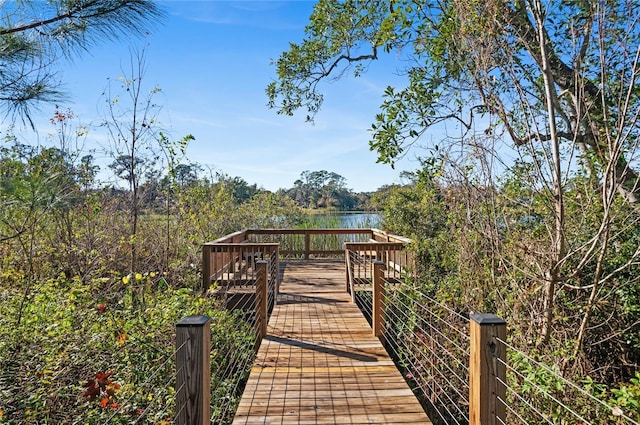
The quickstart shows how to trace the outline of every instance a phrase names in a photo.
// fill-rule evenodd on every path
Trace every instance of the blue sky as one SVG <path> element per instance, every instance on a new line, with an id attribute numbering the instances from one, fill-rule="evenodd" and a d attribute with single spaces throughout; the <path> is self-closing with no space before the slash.
<path id="1" fill-rule="evenodd" d="M 97 147 L 106 136 L 93 126 L 101 121 L 98 109 L 108 78 L 114 79 L 123 74 L 130 59 L 130 45 L 139 48 L 146 44 L 147 70 L 145 78 L 150 89 L 157 84 L 163 91 L 155 99 L 162 104 L 161 125 L 174 140 L 191 133 L 197 139 L 188 146 L 187 156 L 189 160 L 232 176 L 239 176 L 268 190 L 291 187 L 302 171 L 325 170 L 335 172 L 346 178 L 347 186 L 357 192 L 372 191 L 385 184 L 398 183 L 400 170 L 418 168 L 410 155 L 393 169 L 389 165 L 376 164 L 376 155 L 368 150 L 369 128 L 382 100 L 381 94 L 388 84 L 399 84 L 393 55 L 371 66 L 369 72 L 358 78 L 348 76 L 338 81 L 322 84 L 325 102 L 313 125 L 305 121 L 304 110 L 293 117 L 280 116 L 266 106 L 265 88 L 275 77 L 275 68 L 270 65 L 291 42 L 301 42 L 314 1 L 165 1 L 160 2 L 167 14 L 162 24 L 152 30 L 148 37 L 130 42 L 103 42 L 74 62 L 60 64 L 62 78 L 71 97 L 71 102 L 60 106 L 72 108 L 79 122 L 90 127 L 85 148 Z M 46 119 L 53 110 L 53 105 L 38 122 L 40 139 L 53 129 Z"/>

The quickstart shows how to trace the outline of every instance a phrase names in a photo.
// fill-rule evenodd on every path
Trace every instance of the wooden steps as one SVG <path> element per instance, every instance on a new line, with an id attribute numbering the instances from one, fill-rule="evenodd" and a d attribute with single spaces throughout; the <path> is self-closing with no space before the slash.
<path id="1" fill-rule="evenodd" d="M 344 262 L 332 260 L 312 260 L 308 261 L 287 261 L 278 301 L 270 319 L 267 336 L 263 339 L 236 415 L 233 424 L 431 424 L 419 403 L 366 321 L 345 290 L 345 278 Z"/>

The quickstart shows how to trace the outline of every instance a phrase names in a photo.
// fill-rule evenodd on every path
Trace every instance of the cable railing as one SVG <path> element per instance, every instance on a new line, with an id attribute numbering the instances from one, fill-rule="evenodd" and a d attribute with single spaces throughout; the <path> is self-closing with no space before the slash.
<path id="1" fill-rule="evenodd" d="M 98 422 L 104 424 L 123 423 L 123 419 L 129 424 L 141 424 L 167 422 L 173 418 L 175 413 L 175 398 L 166 399 L 166 388 L 174 388 L 176 373 L 174 360 L 178 352 L 185 348 L 184 344 L 171 353 L 161 353 L 155 361 L 159 363 L 151 371 L 146 373 L 143 381 L 135 383 L 135 391 L 131 391 L 126 397 L 114 397 L 120 389 L 120 384 L 111 380 L 111 372 L 95 374 L 95 379 L 88 380 L 87 392 L 93 392 L 89 396 L 99 397 L 103 408 L 110 407 L 111 412 L 104 421 Z"/>
<path id="2" fill-rule="evenodd" d="M 506 372 L 506 380 L 500 383 L 506 388 L 506 397 L 498 400 L 507 412 L 506 420 L 497 422 L 503 424 L 528 424 L 532 423 L 551 424 L 577 423 L 586 425 L 623 424 L 639 424 L 640 412 L 636 412 L 635 419 L 618 408 L 596 397 L 579 385 L 564 378 L 559 371 L 552 368 L 512 345 L 506 339 L 496 338 L 496 343 L 504 347 L 508 361 L 502 362 Z"/>
<path id="3" fill-rule="evenodd" d="M 435 299 L 409 272 L 411 263 L 408 259 L 403 262 L 390 261 L 375 243 L 346 245 L 347 290 L 371 324 L 374 335 L 378 336 L 420 401 L 434 424 L 578 424 L 582 425 L 637 424 L 640 414 L 625 412 L 596 397 L 582 386 L 565 379 L 561 374 L 510 343 L 505 320 L 490 314 L 468 314 L 469 309 L 452 308 Z"/>
<path id="4" fill-rule="evenodd" d="M 406 379 L 419 395 L 420 400 L 431 417 L 447 424 L 468 424 L 469 386 L 469 319 L 449 312 L 446 308 L 418 289 L 402 282 L 391 286 L 385 293 L 384 306 L 384 328 L 381 334 L 382 341 L 390 354 L 400 364 Z M 384 284 L 389 284 L 385 279 Z"/>
<path id="5" fill-rule="evenodd" d="M 278 249 L 278 243 L 249 243 L 241 233 L 232 235 L 223 243 L 204 244 L 203 249 L 203 274 L 208 277 L 203 288 L 205 295 L 220 298 L 227 312 L 224 316 L 225 325 L 216 324 L 217 317 L 193 316 L 185 318 L 176 325 L 176 350 L 164 356 L 162 362 L 146 381 L 137 385 L 137 390 L 130 399 L 120 400 L 112 405 L 113 411 L 105 424 L 125 423 L 208 424 L 227 424 L 231 423 L 258 348 L 266 332 L 269 315 L 276 303 L 280 273 Z M 234 322 L 233 330 L 227 326 L 230 316 Z M 167 388 L 172 389 L 174 396 L 167 398 Z M 146 403 L 140 403 L 141 396 Z"/>
<path id="6" fill-rule="evenodd" d="M 276 280 L 267 278 L 275 272 L 275 268 L 269 266 L 270 261 L 260 260 L 256 262 L 254 297 L 246 297 L 242 305 L 236 305 L 239 319 L 236 331 L 212 336 L 208 317 L 198 316 L 185 318 L 177 326 L 177 344 L 184 340 L 190 342 L 176 356 L 176 410 L 175 423 L 179 425 L 188 424 L 224 424 L 231 423 L 259 345 L 266 333 L 269 316 L 269 302 L 275 302 Z M 243 312 L 252 311 L 252 314 L 240 314 Z"/>
<path id="7" fill-rule="evenodd" d="M 96 374 L 95 385 L 96 395 L 108 401 L 111 412 L 106 420 L 98 422 L 105 425 L 118 423 L 139 424 L 227 424 L 231 423 L 255 357 L 256 350 L 265 333 L 268 313 L 267 261 L 259 261 L 257 266 L 258 294 L 243 308 L 252 308 L 256 313 L 250 317 L 238 310 L 229 313 L 236 316 L 232 332 L 227 326 L 212 326 L 218 317 L 188 316 L 176 324 L 175 351 L 159 356 L 158 365 L 147 374 L 144 382 L 135 383 L 135 390 L 129 396 L 108 399 L 109 395 L 120 388 L 119 383 L 111 381 L 109 374 Z"/>
<path id="8" fill-rule="evenodd" d="M 349 289 L 353 300 L 360 308 L 367 320 L 375 327 L 374 332 L 380 339 L 431 418 L 447 424 L 468 424 L 469 388 L 468 384 L 469 332 L 469 319 L 439 303 L 421 290 L 406 283 L 410 258 L 404 243 L 376 243 L 354 244 L 345 244 Z M 373 288 L 377 284 L 384 287 L 384 296 L 377 297 L 380 293 L 380 288 Z"/>
<path id="9" fill-rule="evenodd" d="M 260 326 L 261 319 L 254 316 L 249 317 L 238 314 L 241 310 L 237 310 L 238 319 L 233 330 L 221 328 L 224 333 L 212 334 L 211 347 L 209 354 L 211 369 L 211 376 L 209 397 L 211 422 L 218 424 L 230 423 L 239 402 L 244 384 L 247 379 L 255 357 L 256 348 L 262 338 Z M 257 312 L 261 297 L 256 297 L 246 308 L 251 308 Z"/>

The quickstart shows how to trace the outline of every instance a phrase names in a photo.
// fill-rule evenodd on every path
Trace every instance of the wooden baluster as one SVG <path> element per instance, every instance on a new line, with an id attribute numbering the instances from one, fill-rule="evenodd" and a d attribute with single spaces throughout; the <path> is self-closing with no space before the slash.
<path id="1" fill-rule="evenodd" d="M 345 289 L 347 293 L 351 294 L 350 278 L 350 274 L 349 269 L 350 269 L 349 264 L 350 259 L 349 258 L 349 249 L 345 247 L 344 259 L 345 257 L 345 276 L 346 278 Z"/>
<path id="2" fill-rule="evenodd" d="M 304 258 L 308 260 L 310 257 L 310 233 L 309 231 L 305 231 L 305 249 Z"/>

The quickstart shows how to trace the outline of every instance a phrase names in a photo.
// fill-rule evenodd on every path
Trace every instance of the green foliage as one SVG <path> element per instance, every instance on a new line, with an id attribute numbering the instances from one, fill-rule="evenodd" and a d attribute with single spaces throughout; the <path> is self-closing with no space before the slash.
<path id="1" fill-rule="evenodd" d="M 300 207 L 314 209 L 318 208 L 344 210 L 362 209 L 361 201 L 346 187 L 346 179 L 342 176 L 334 172 L 329 172 L 325 170 L 315 171 L 312 172 L 307 170 L 302 172 L 299 179 L 294 182 L 294 187 L 288 190 L 282 192 L 287 196 L 294 200 Z"/>
<path id="2" fill-rule="evenodd" d="M 611 398 L 609 401 L 611 405 L 618 408 L 619 410 L 614 409 L 611 416 L 620 416 L 621 412 L 630 417 L 636 421 L 640 420 L 640 372 L 636 372 L 635 376 L 630 379 L 628 383 L 621 384 L 619 388 L 615 388 L 611 389 Z"/>
<path id="3" fill-rule="evenodd" d="M 62 100 L 65 96 L 59 88 L 59 80 L 52 68 L 54 63 L 61 58 L 71 58 L 101 40 L 128 36 L 134 34 L 143 34 L 146 28 L 157 21 L 163 14 L 154 2 L 145 0 L 106 1 L 100 0 L 81 0 L 77 1 L 53 0 L 45 3 L 33 1 L 3 3 L 0 9 L 0 17 L 3 23 L 0 33 L 0 101 L 4 113 L 29 122 L 30 108 L 37 102 L 50 102 Z"/>
<path id="4" fill-rule="evenodd" d="M 633 89 L 639 65 L 633 58 L 640 42 L 637 11 L 630 0 L 613 1 L 594 8 L 583 2 L 561 1 L 550 7 L 534 2 L 471 1 L 421 2 L 410 0 L 387 2 L 342 2 L 326 0 L 317 3 L 306 27 L 304 40 L 300 44 L 292 43 L 275 63 L 278 79 L 266 88 L 270 106 L 288 115 L 301 108 L 312 118 L 323 102 L 320 81 L 339 78 L 353 68 L 357 77 L 380 55 L 379 48 L 398 57 L 408 65 L 397 71 L 406 77 L 405 88 L 388 87 L 373 126 L 370 147 L 378 153 L 378 161 L 392 165 L 414 144 L 444 143 L 449 147 L 471 138 L 471 146 L 486 138 L 546 154 L 541 163 L 549 161 L 553 146 L 569 151 L 577 144 L 585 157 L 589 157 L 604 170 L 614 164 L 621 186 L 621 193 L 633 202 L 639 202 L 638 173 L 631 165 L 636 157 L 638 90 Z M 552 159 L 568 168 L 573 155 Z M 452 136 L 446 125 L 459 127 L 459 136 Z M 440 139 L 424 140 L 423 135 L 446 134 Z M 544 123 L 553 119 L 556 131 L 552 134 Z M 551 182 L 550 169 L 540 167 L 539 171 Z M 581 96 L 565 96 L 581 92 Z"/>
<path id="5" fill-rule="evenodd" d="M 199 314 L 212 317 L 212 343 L 214 350 L 223 349 L 224 356 L 215 356 L 212 383 L 221 380 L 236 382 L 246 376 L 246 370 L 238 370 L 236 376 L 217 375 L 225 370 L 223 362 L 238 353 L 250 357 L 254 343 L 250 326 L 244 326 L 235 314 L 221 310 L 214 300 L 203 298 L 189 289 L 172 289 L 162 276 L 150 273 L 123 280 L 99 280 L 87 285 L 77 280 L 69 281 L 63 277 L 48 280 L 33 286 L 25 300 L 20 290 L 6 289 L 1 292 L 0 337 L 0 360 L 2 364 L 2 395 L 0 423 L 29 422 L 62 423 L 83 417 L 90 423 L 102 423 L 114 414 L 116 423 L 128 423 L 149 406 L 153 407 L 152 414 L 145 420 L 152 423 L 172 419 L 174 398 L 173 377 L 175 373 L 173 360 L 175 325 L 184 315 Z M 112 371 L 111 379 L 120 385 L 106 407 L 100 406 L 100 399 L 92 400 L 83 396 L 85 385 L 95 374 Z M 21 302 L 25 302 L 23 322 L 16 327 L 16 313 Z"/>
<path id="6" fill-rule="evenodd" d="M 371 6 L 374 2 L 361 3 L 349 1 L 326 0 L 317 3 L 310 18 L 310 24 L 306 30 L 308 37 L 299 44 L 290 43 L 289 49 L 274 63 L 279 80 L 269 84 L 266 90 L 270 107 L 278 108 L 278 113 L 292 115 L 298 108 L 304 108 L 307 113 L 307 120 L 311 121 L 323 102 L 323 95 L 315 88 L 319 81 L 331 75 L 333 70 L 344 63 L 347 67 L 353 62 L 377 60 L 377 49 L 386 43 L 376 27 L 384 20 L 384 15 Z M 355 66 L 354 73 L 357 77 L 362 71 L 362 67 Z M 390 32 L 385 28 L 384 33 Z"/>
<path id="7" fill-rule="evenodd" d="M 179 186 L 158 184 L 140 203 L 140 218 L 134 239 L 128 232 L 130 221 L 127 191 L 98 187 L 91 157 L 80 158 L 60 149 L 22 146 L 9 136 L 0 150 L 0 236 L 0 392 L 0 423 L 103 423 L 110 418 L 112 423 L 161 423 L 172 420 L 175 395 L 172 380 L 175 375 L 173 356 L 175 323 L 188 314 L 204 314 L 212 317 L 212 406 L 221 424 L 229 421 L 253 360 L 255 341 L 253 329 L 239 313 L 227 311 L 210 298 L 204 298 L 194 290 L 202 279 L 198 272 L 202 243 L 245 227 L 289 227 L 301 220 L 302 212 L 290 198 L 256 189 L 240 179 L 222 178 L 214 183 L 193 176 L 180 180 Z M 126 261 L 132 242 L 139 246 L 138 269 L 132 271 Z M 172 202 L 168 211 L 161 208 L 168 193 Z M 157 210 L 167 214 L 158 217 Z"/>
<path id="8" fill-rule="evenodd" d="M 506 319 L 509 326 L 509 343 L 555 372 L 550 372 L 509 350 L 509 385 L 518 395 L 526 395 L 527 404 L 514 396 L 509 403 L 529 423 L 537 423 L 540 418 L 530 405 L 547 415 L 555 423 L 566 423 L 576 418 L 566 409 L 549 399 L 549 394 L 570 405 L 574 411 L 596 423 L 624 423 L 618 412 L 601 406 L 556 375 L 581 383 L 587 375 L 592 381 L 584 388 L 594 393 L 598 387 L 600 398 L 617 407 L 615 397 L 620 396 L 621 412 L 634 417 L 633 381 L 639 362 L 637 355 L 638 327 L 637 291 L 639 275 L 632 263 L 638 259 L 638 217 L 636 208 L 617 197 L 607 210 L 601 197 L 593 191 L 594 180 L 579 172 L 566 179 L 564 195 L 567 220 L 565 237 L 572 251 L 564 260 L 562 272 L 563 280 L 555 294 L 553 308 L 556 315 L 549 344 L 539 344 L 537 338 L 543 306 L 540 292 L 545 279 L 539 272 L 549 266 L 548 239 L 554 212 L 534 160 L 525 157 L 501 175 L 498 184 L 490 185 L 473 171 L 459 166 L 434 168 L 431 163 L 410 176 L 410 185 L 386 187 L 372 198 L 382 209 L 385 229 L 413 238 L 412 248 L 418 260 L 416 264 L 417 279 L 412 284 L 455 311 L 495 313 Z M 576 351 L 578 332 L 589 304 L 591 308 L 584 344 Z M 611 234 L 605 247 L 596 243 L 607 235 L 597 232 L 608 215 Z M 407 365 L 418 355 L 416 350 L 404 353 Z M 425 378 L 412 371 L 412 382 Z M 582 251 L 589 247 L 594 250 L 586 257 Z M 600 290 L 593 295 L 594 281 Z M 411 305 L 416 296 L 401 305 Z"/>

